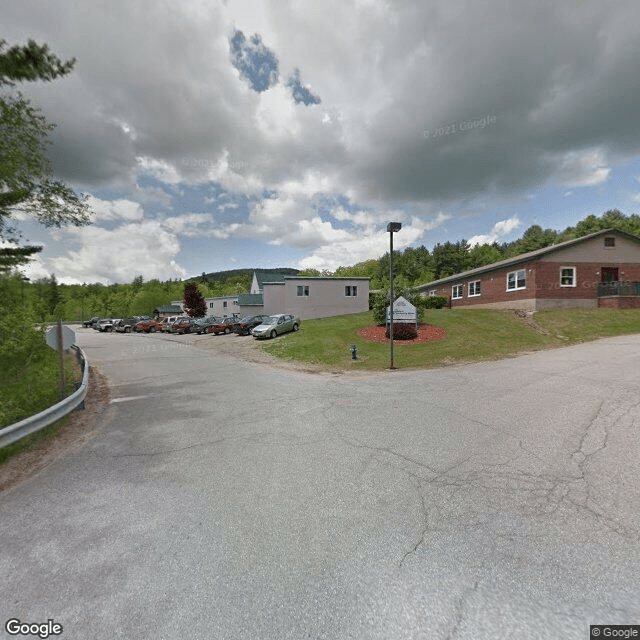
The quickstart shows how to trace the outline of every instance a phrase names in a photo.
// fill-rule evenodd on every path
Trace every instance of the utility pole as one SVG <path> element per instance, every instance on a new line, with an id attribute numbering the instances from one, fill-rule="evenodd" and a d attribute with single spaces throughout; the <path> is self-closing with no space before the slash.
<path id="1" fill-rule="evenodd" d="M 390 234 L 390 247 L 389 268 L 390 290 L 390 369 L 393 370 L 397 368 L 394 365 L 394 345 L 393 322 L 394 288 L 393 257 L 393 233 L 399 231 L 402 225 L 398 222 L 390 222 L 387 226 L 387 230 Z"/>

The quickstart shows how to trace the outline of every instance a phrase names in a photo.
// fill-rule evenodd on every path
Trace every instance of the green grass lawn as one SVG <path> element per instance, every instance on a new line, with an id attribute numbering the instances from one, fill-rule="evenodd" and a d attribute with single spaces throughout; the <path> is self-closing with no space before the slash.
<path id="1" fill-rule="evenodd" d="M 640 332 L 640 311 L 604 309 L 584 310 L 575 309 L 538 312 L 533 317 L 537 327 L 508 311 L 444 309 L 427 311 L 425 321 L 446 330 L 445 339 L 419 344 L 404 344 L 396 340 L 394 350 L 394 365 L 399 368 L 432 368 L 450 364 L 502 358 L 525 352 L 569 345 L 602 337 Z M 365 313 L 303 321 L 300 332 L 288 334 L 272 341 L 266 341 L 261 346 L 265 351 L 282 359 L 324 366 L 329 369 L 380 370 L 390 367 L 390 345 L 367 341 L 358 335 L 358 330 L 374 324 L 371 313 Z M 350 348 L 352 344 L 357 344 L 359 360 L 352 361 Z"/>

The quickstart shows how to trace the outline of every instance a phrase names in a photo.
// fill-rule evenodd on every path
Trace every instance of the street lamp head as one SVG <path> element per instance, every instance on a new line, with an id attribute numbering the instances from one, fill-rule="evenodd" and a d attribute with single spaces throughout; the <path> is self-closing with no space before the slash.
<path id="1" fill-rule="evenodd" d="M 387 231 L 390 232 L 396 232 L 400 230 L 402 226 L 402 224 L 398 222 L 389 222 L 387 226 Z"/>

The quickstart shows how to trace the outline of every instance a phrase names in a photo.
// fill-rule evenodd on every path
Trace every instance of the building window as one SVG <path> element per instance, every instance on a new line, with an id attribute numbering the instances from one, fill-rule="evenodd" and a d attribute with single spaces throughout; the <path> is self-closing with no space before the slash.
<path id="1" fill-rule="evenodd" d="M 429 291 L 428 295 L 431 297 L 435 297 L 437 294 L 437 290 L 433 289 Z"/>
<path id="2" fill-rule="evenodd" d="M 452 299 L 461 299 L 463 296 L 463 285 L 459 284 L 461 285 L 453 285 L 452 288 Z"/>
<path id="3" fill-rule="evenodd" d="M 297 286 L 297 296 L 300 297 L 308 297 L 309 295 L 309 286 L 307 285 L 301 285 Z"/>
<path id="4" fill-rule="evenodd" d="M 507 291 L 525 289 L 526 287 L 526 270 L 521 270 L 515 271 L 507 274 Z"/>
<path id="5" fill-rule="evenodd" d="M 228 304 L 228 302 L 227 301 L 223 301 L 223 308 L 227 308 Z"/>
<path id="6" fill-rule="evenodd" d="M 605 237 L 604 240 L 604 246 L 607 247 L 615 247 L 615 237 Z"/>
<path id="7" fill-rule="evenodd" d="M 481 280 L 469 282 L 468 289 L 468 297 L 481 296 Z"/>
<path id="8" fill-rule="evenodd" d="M 209 308 L 213 308 L 214 307 L 214 303 L 212 302 L 209 303 Z"/>
<path id="9" fill-rule="evenodd" d="M 576 287 L 576 267 L 560 267 L 560 287 Z"/>
<path id="10" fill-rule="evenodd" d="M 357 286 L 345 286 L 345 296 L 350 297 L 356 297 L 357 295 Z"/>

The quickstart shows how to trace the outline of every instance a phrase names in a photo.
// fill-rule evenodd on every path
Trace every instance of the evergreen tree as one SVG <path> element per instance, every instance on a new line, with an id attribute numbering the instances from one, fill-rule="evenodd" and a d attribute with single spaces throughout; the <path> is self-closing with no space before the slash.
<path id="1" fill-rule="evenodd" d="M 83 225 L 90 223 L 86 203 L 72 189 L 52 177 L 51 165 L 46 156 L 48 144 L 48 135 L 54 126 L 46 121 L 39 109 L 33 107 L 21 93 L 6 91 L 21 82 L 48 81 L 69 74 L 76 60 L 62 61 L 50 52 L 47 45 L 39 45 L 30 39 L 27 45 L 8 48 L 5 40 L 0 40 L 0 84 L 5 90 L 0 96 L 0 238 L 15 242 L 21 235 L 9 224 L 15 212 L 28 213 L 47 227 L 59 227 L 66 224 Z M 18 250 L 4 251 L 0 256 L 0 265 L 25 263 L 40 248 L 32 247 L 23 247 Z"/>

